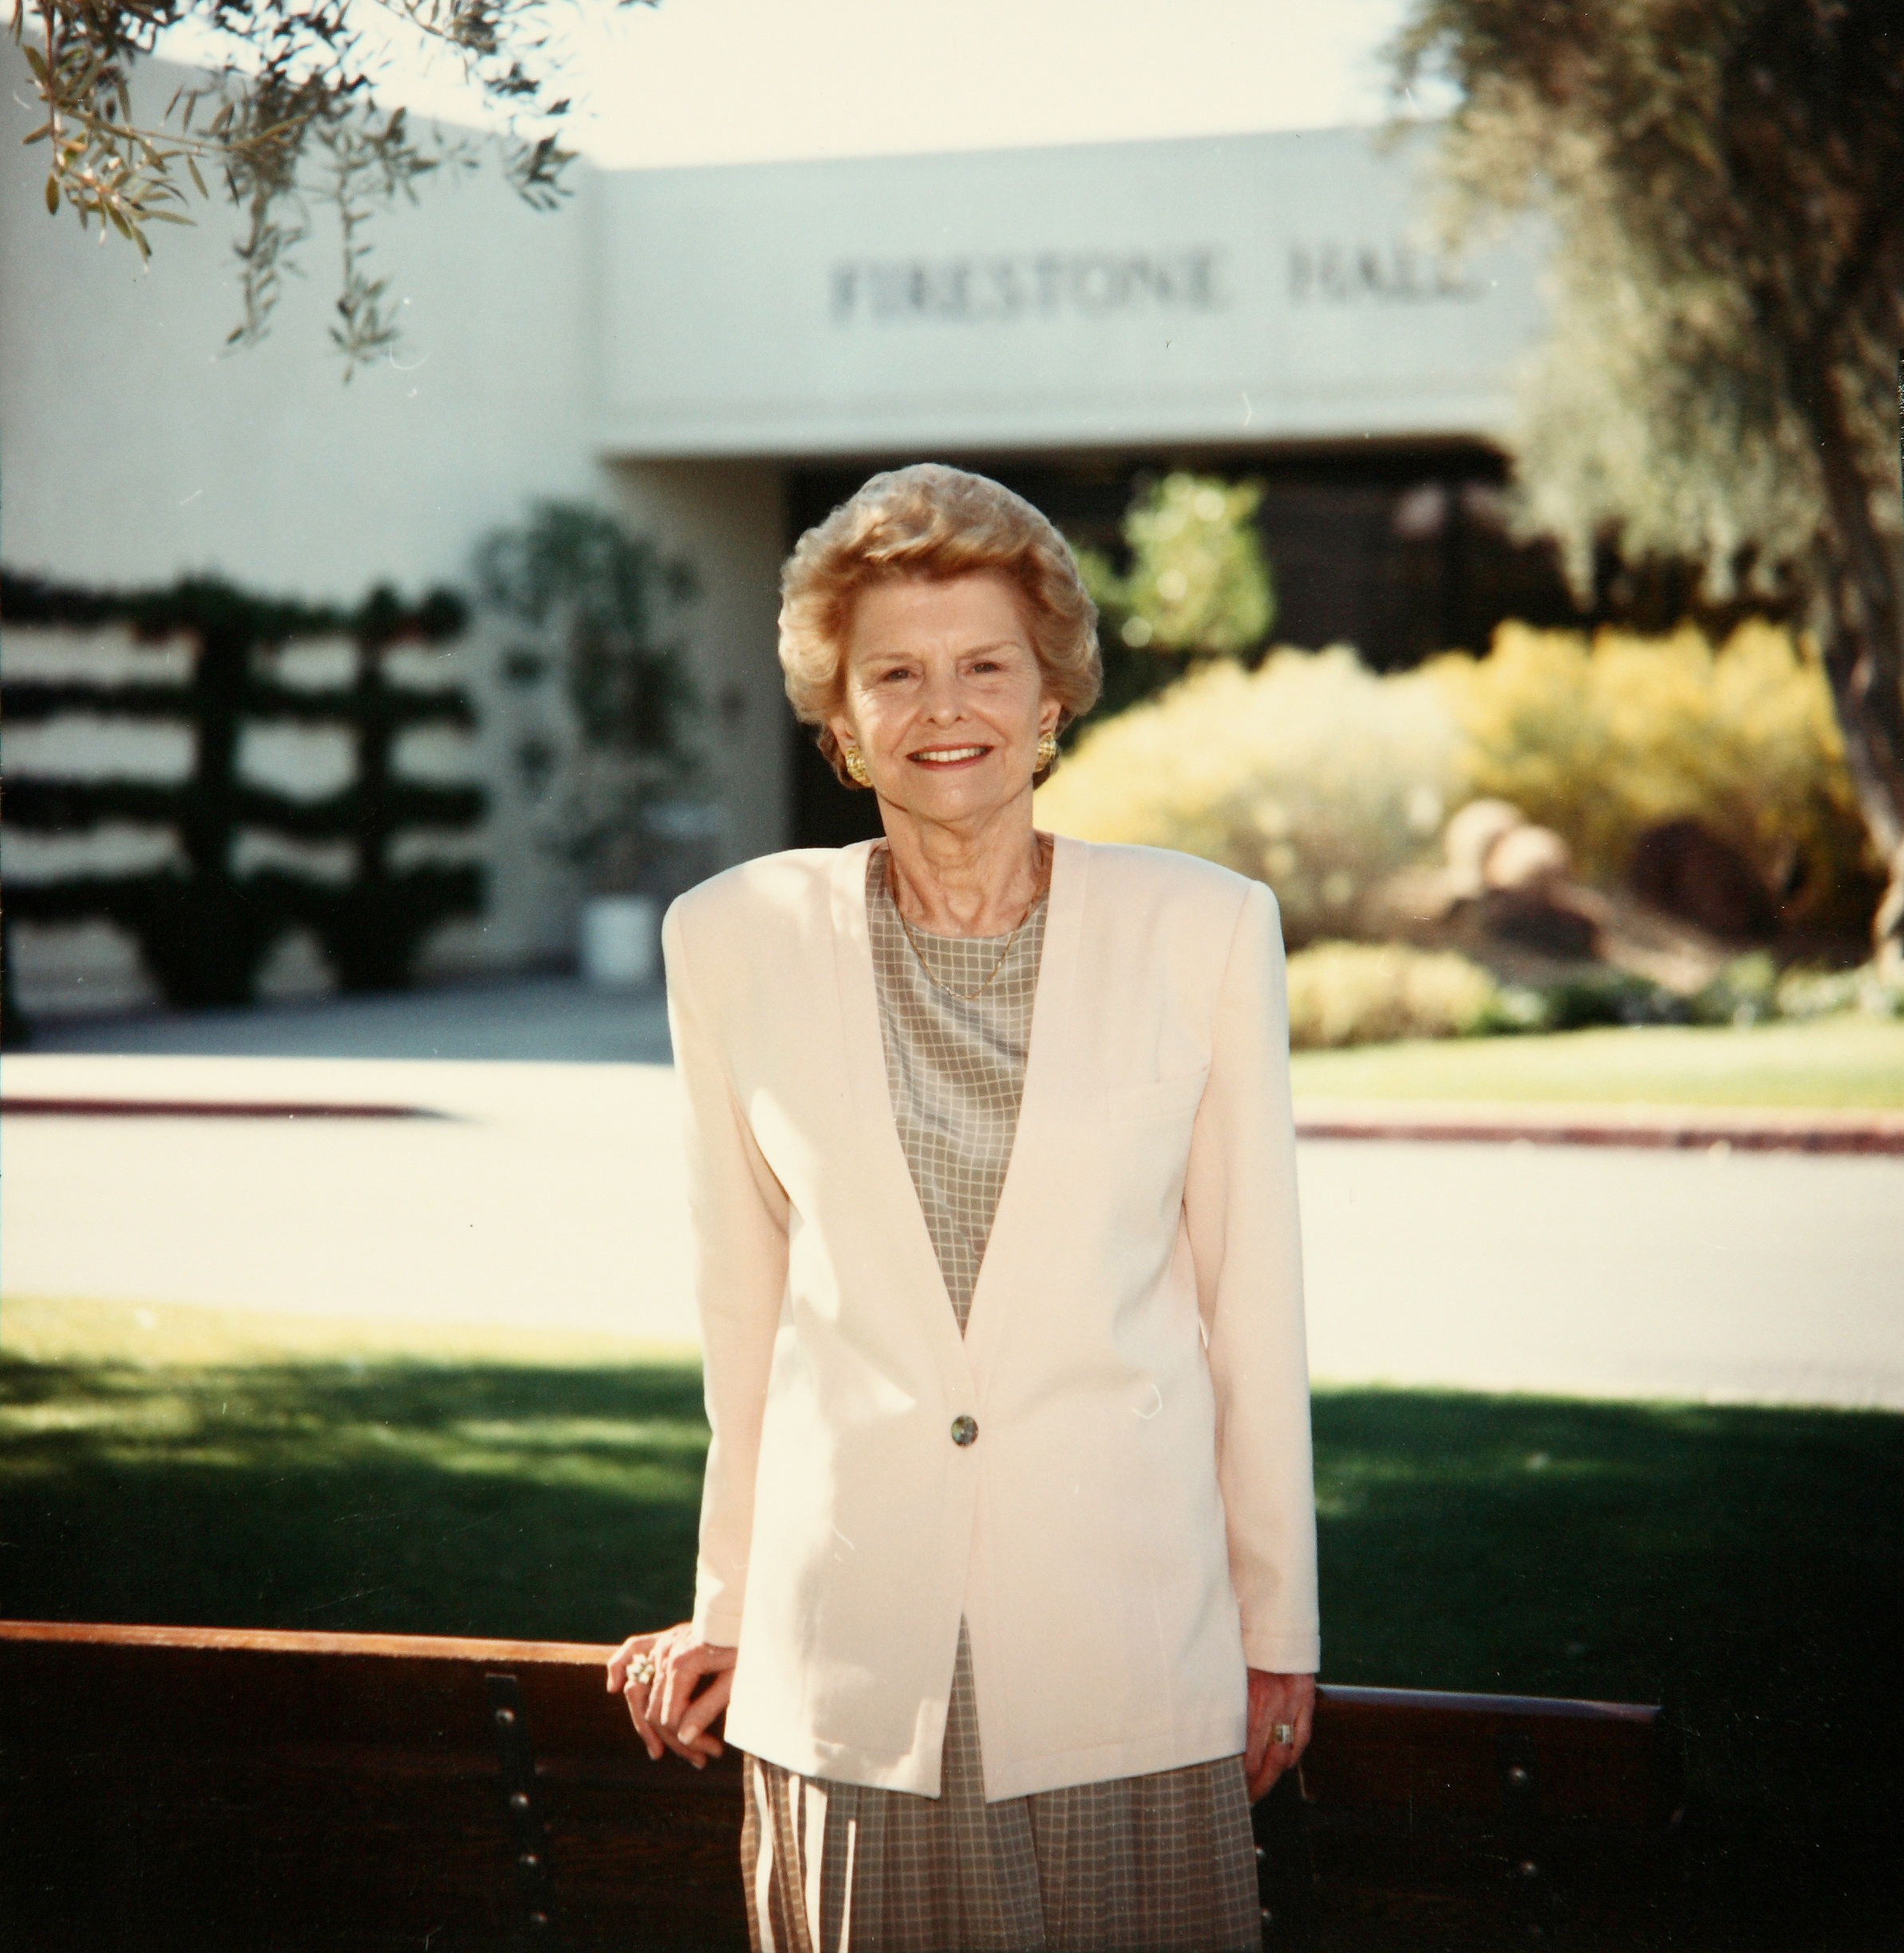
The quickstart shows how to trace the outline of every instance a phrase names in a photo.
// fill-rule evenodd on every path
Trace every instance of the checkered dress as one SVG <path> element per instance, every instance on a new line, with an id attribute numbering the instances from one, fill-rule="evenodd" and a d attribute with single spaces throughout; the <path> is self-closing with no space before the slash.
<path id="1" fill-rule="evenodd" d="M 968 1642 L 961 1621 L 938 1798 L 802 1776 L 748 1757 L 741 1856 L 756 1953 L 1238 1953 L 1261 1947 L 1260 1916 L 1246 1790 L 1240 1758 L 986 1803 Z M 1005 939 L 905 935 L 887 884 L 886 850 L 875 848 L 868 863 L 867 910 L 890 1094 L 900 1139 L 962 1333 L 1011 1154 L 1021 1091 L 1047 904 L 1041 898 L 1007 952 Z"/>

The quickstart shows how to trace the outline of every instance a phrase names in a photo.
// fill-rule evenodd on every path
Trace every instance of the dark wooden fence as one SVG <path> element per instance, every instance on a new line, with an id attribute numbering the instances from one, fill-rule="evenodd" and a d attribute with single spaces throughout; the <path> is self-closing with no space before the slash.
<path id="1" fill-rule="evenodd" d="M 538 1946 L 576 1949 L 745 1948 L 747 1935 L 737 1870 L 741 1777 L 734 1753 L 699 1773 L 671 1758 L 651 1765 L 602 1681 L 606 1648 L 569 1644 L 0 1621 L 0 1945 L 44 1953 L 97 1949 L 289 1953 L 361 1948 L 436 1953 Z M 1256 1811 L 1269 1947 L 1643 1946 L 1659 1937 L 1679 1803 L 1674 1747 L 1653 1707 L 1325 1687 L 1301 1783 L 1289 1778 Z"/>

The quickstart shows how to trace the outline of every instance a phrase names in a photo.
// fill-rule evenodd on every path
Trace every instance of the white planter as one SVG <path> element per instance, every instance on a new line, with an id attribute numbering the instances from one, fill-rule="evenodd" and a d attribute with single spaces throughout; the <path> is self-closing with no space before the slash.
<path id="1" fill-rule="evenodd" d="M 658 904 L 646 896 L 618 895 L 592 898 L 585 902 L 581 913 L 579 960 L 583 977 L 593 987 L 611 989 L 632 988 L 652 980 L 658 973 Z"/>

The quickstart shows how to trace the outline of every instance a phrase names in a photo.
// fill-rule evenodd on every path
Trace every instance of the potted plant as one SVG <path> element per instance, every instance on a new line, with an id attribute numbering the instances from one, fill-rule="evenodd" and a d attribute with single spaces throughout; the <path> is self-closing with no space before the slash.
<path id="1" fill-rule="evenodd" d="M 547 674 L 552 644 L 568 710 L 568 752 L 539 728 L 518 742 L 517 763 L 535 790 L 556 789 L 546 843 L 582 874 L 586 891 L 580 917 L 579 965 L 591 982 L 619 988 L 645 981 L 656 972 L 659 909 L 678 874 L 679 832 L 709 820 L 692 799 L 697 770 L 682 728 L 694 700 L 676 630 L 696 589 L 691 567 L 626 532 L 610 515 L 584 505 L 543 500 L 522 527 L 493 532 L 479 550 L 477 571 L 484 597 L 500 610 L 541 633 L 542 645 L 514 644 L 504 653 L 504 676 L 520 688 L 535 688 Z"/>

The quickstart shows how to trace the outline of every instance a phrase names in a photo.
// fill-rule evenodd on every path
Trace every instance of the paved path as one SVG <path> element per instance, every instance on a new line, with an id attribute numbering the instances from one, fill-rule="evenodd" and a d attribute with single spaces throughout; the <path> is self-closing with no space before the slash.
<path id="1" fill-rule="evenodd" d="M 693 1336 L 671 1072 L 649 1064 L 46 1054 L 0 1061 L 9 1097 L 352 1103 L 418 1107 L 445 1116 L 408 1119 L 10 1117 L 0 1146 L 0 1288 L 6 1295 L 191 1302 L 300 1313 L 516 1324 L 683 1343 Z M 1904 1158 L 1320 1139 L 1300 1149 L 1313 1371 L 1318 1380 L 1904 1407 Z"/>
<path id="2" fill-rule="evenodd" d="M 42 1018 L 33 1026 L 33 1052 L 225 1056 L 658 1063 L 671 1061 L 663 992 L 658 981 L 629 992 L 603 992 L 567 976 L 474 980 L 405 992 L 227 1010 L 144 1012 L 101 1017 Z"/>
<path id="3" fill-rule="evenodd" d="M 669 1066 L 409 1059 L 33 1055 L 0 1061 L 0 1083 L 9 1097 L 405 1106 L 440 1115 L 424 1118 L 10 1117 L 0 1137 L 0 1295 L 205 1303 L 219 1307 L 548 1327 L 678 1343 L 693 1339 L 674 1073 Z"/>
<path id="4" fill-rule="evenodd" d="M 1904 1158 L 1739 1152 L 1701 1154 L 1551 1146 L 1309 1141 L 1299 1148 L 1313 1371 L 1321 1379 L 1703 1399 L 1904 1407 Z"/>

